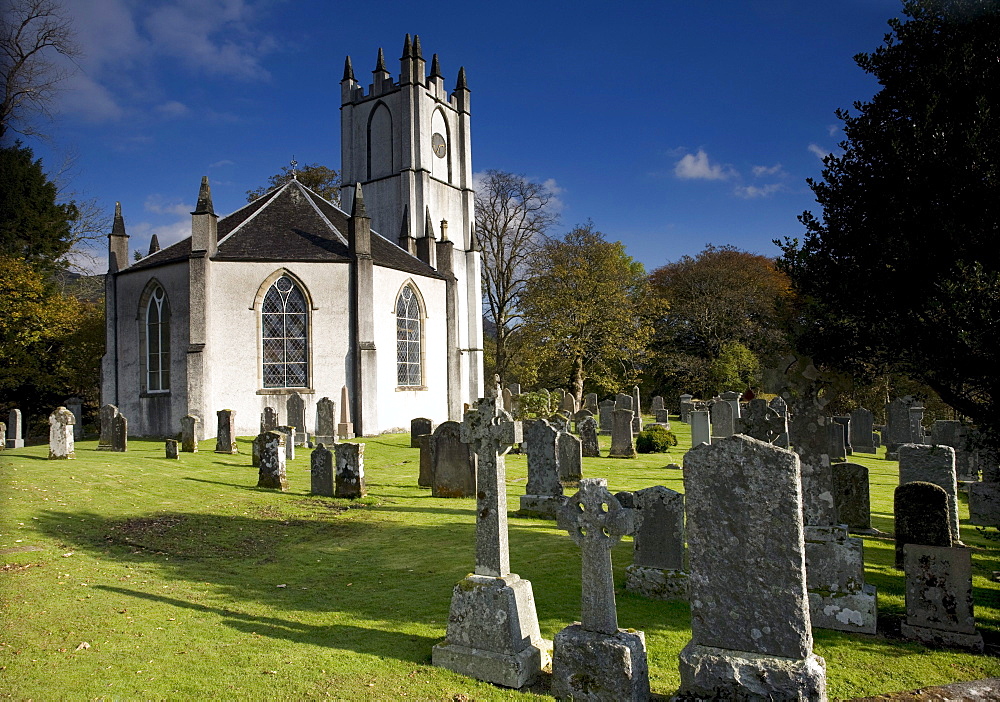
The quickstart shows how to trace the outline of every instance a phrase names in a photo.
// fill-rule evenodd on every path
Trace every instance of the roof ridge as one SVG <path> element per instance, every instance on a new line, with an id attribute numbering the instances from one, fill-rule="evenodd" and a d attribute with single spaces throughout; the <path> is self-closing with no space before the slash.
<path id="1" fill-rule="evenodd" d="M 220 245 L 242 229 L 250 222 L 254 219 L 274 201 L 280 193 L 288 187 L 293 182 L 297 180 L 291 179 L 284 184 L 259 198 L 257 199 L 268 198 L 267 201 L 260 205 L 255 212 L 251 214 L 225 236 L 216 243 Z M 256 199 L 238 210 L 236 212 L 240 211 L 246 207 L 256 203 Z M 227 218 L 233 216 L 235 212 L 225 217 Z"/>
<path id="2" fill-rule="evenodd" d="M 337 228 L 322 211 L 310 195 L 325 200 L 324 198 L 296 180 L 295 182 L 300 188 L 304 190 L 310 204 L 322 220 L 339 239 L 344 245 L 348 245 L 348 240 Z"/>

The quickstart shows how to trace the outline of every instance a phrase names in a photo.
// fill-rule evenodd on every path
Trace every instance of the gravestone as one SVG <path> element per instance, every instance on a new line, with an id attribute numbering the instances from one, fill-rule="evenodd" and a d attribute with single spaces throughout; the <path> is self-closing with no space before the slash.
<path id="1" fill-rule="evenodd" d="M 426 434 L 418 437 L 420 452 L 418 480 L 418 487 L 425 488 L 433 488 L 434 482 L 434 438 L 432 434 Z"/>
<path id="2" fill-rule="evenodd" d="M 670 428 L 669 411 L 666 409 L 659 409 L 654 411 L 654 416 L 656 423 L 664 426 L 669 429 Z"/>
<path id="3" fill-rule="evenodd" d="M 10 449 L 23 448 L 24 446 L 22 419 L 21 411 L 18 409 L 11 409 L 9 415 L 6 430 L 6 448 Z"/>
<path id="4" fill-rule="evenodd" d="M 970 549 L 907 544 L 904 551 L 906 619 L 900 626 L 902 636 L 930 645 L 962 648 L 981 653 L 984 649 L 983 636 L 976 630 L 973 605 L 971 553 Z"/>
<path id="5" fill-rule="evenodd" d="M 850 413 L 850 442 L 854 451 L 862 453 L 876 453 L 876 448 L 874 433 L 874 418 L 872 412 L 864 408 L 859 408 Z"/>
<path id="6" fill-rule="evenodd" d="M 846 524 L 851 532 L 869 534 L 874 533 L 871 524 L 869 473 L 867 466 L 853 463 L 836 463 L 831 466 L 833 479 L 833 491 L 834 501 L 841 523 Z"/>
<path id="7" fill-rule="evenodd" d="M 599 403 L 599 415 L 600 433 L 603 435 L 610 435 L 613 424 L 613 415 L 615 408 L 615 402 L 610 400 L 606 400 Z"/>
<path id="8" fill-rule="evenodd" d="M 664 404 L 664 400 L 662 396 L 657 395 L 652 398 L 650 409 L 654 413 L 660 410 L 666 409 Z"/>
<path id="9" fill-rule="evenodd" d="M 577 412 L 577 405 L 575 397 L 571 394 L 566 393 L 563 397 L 559 409 L 562 412 L 568 412 L 571 416 Z"/>
<path id="10" fill-rule="evenodd" d="M 165 444 L 165 459 L 179 459 L 179 442 L 175 439 L 166 439 Z"/>
<path id="11" fill-rule="evenodd" d="M 613 420 L 611 446 L 608 455 L 612 458 L 634 458 L 636 454 L 633 441 L 633 411 L 628 409 L 616 409 L 613 414 Z"/>
<path id="12" fill-rule="evenodd" d="M 78 441 L 84 439 L 83 416 L 83 401 L 78 397 L 72 397 L 66 400 L 66 408 L 74 415 L 75 421 L 73 426 L 74 440 Z"/>
<path id="13" fill-rule="evenodd" d="M 263 441 L 264 433 L 261 433 L 253 438 L 251 442 L 252 467 L 260 467 L 260 449 Z"/>
<path id="14" fill-rule="evenodd" d="M 279 423 L 278 413 L 275 408 L 266 406 L 261 414 L 260 425 L 260 433 L 275 430 Z"/>
<path id="15" fill-rule="evenodd" d="M 504 410 L 508 412 L 513 412 L 513 395 L 512 391 L 508 388 L 504 388 L 502 391 L 502 398 L 503 402 Z"/>
<path id="16" fill-rule="evenodd" d="M 294 438 L 296 430 L 296 427 L 291 425 L 280 425 L 274 430 L 283 434 L 287 437 L 283 445 L 286 453 L 286 461 L 290 461 L 295 459 L 295 445 Z"/>
<path id="17" fill-rule="evenodd" d="M 849 416 L 833 416 L 832 418 L 835 423 L 843 427 L 843 437 L 845 453 L 845 457 L 853 455 L 853 448 L 850 441 L 850 422 L 851 420 Z"/>
<path id="18" fill-rule="evenodd" d="M 909 408 L 916 402 L 910 395 L 900 398 L 896 398 L 885 405 L 886 417 L 886 423 L 882 441 L 887 447 L 887 458 L 894 459 L 898 446 L 905 443 L 912 443 Z"/>
<path id="19" fill-rule="evenodd" d="M 554 519 L 559 508 L 564 502 L 562 485 L 560 481 L 559 453 L 557 443 L 560 433 L 545 420 L 536 420 L 529 423 L 523 430 L 524 441 L 527 454 L 527 467 L 528 477 L 524 495 L 520 497 L 520 515 Z"/>
<path id="20" fill-rule="evenodd" d="M 734 421 L 741 417 L 741 410 L 740 401 L 741 393 L 734 391 L 728 391 L 721 393 L 720 398 L 725 402 L 729 403 L 732 409 L 732 417 Z"/>
<path id="21" fill-rule="evenodd" d="M 597 423 L 592 416 L 581 422 L 579 426 L 581 442 L 581 453 L 583 457 L 600 457 L 600 449 L 598 437 L 598 430 Z"/>
<path id="22" fill-rule="evenodd" d="M 696 409 L 692 400 L 694 399 L 692 395 L 688 394 L 682 394 L 679 398 L 680 405 L 679 406 L 680 419 L 682 422 L 689 423 L 690 419 L 689 418 L 690 413 Z"/>
<path id="23" fill-rule="evenodd" d="M 341 393 L 340 421 L 337 427 L 337 436 L 341 439 L 349 439 L 354 438 L 354 425 L 350 418 L 349 403 L 349 396 L 347 386 L 343 385 Z"/>
<path id="24" fill-rule="evenodd" d="M 766 400 L 760 398 L 750 399 L 740 418 L 734 421 L 737 432 L 768 443 L 773 443 L 783 434 L 787 434 L 787 424 L 785 418 L 769 407 Z"/>
<path id="25" fill-rule="evenodd" d="M 894 492 L 895 567 L 902 569 L 904 565 L 904 548 L 908 543 L 929 546 L 952 547 L 953 543 L 950 521 L 949 499 L 945 490 L 936 484 L 918 481 L 906 483 L 897 487 Z"/>
<path id="26" fill-rule="evenodd" d="M 128 423 L 126 417 L 119 413 L 113 418 L 112 435 L 112 441 L 111 450 L 115 452 L 126 452 L 128 443 Z"/>
<path id="27" fill-rule="evenodd" d="M 692 639 L 680 654 L 680 696 L 701 699 L 727 699 L 826 700 L 825 660 L 813 653 L 810 610 L 807 598 L 800 463 L 796 454 L 739 434 L 714 443 L 696 446 L 685 455 L 684 465 Z"/>
<path id="28" fill-rule="evenodd" d="M 197 416 L 189 414 L 181 418 L 181 451 L 194 453 L 198 451 L 198 441 L 200 437 L 200 420 Z M 102 418 L 102 428 L 103 426 L 103 416 Z"/>
<path id="29" fill-rule="evenodd" d="M 432 496 L 437 497 L 453 498 L 472 497 L 476 495 L 477 477 L 476 458 L 468 444 L 463 442 L 461 436 L 461 425 L 454 421 L 447 421 L 438 426 L 433 433 L 433 473 Z"/>
<path id="30" fill-rule="evenodd" d="M 74 427 L 77 419 L 66 407 L 60 406 L 48 418 L 50 427 L 49 438 L 49 459 L 75 459 L 74 440 Z"/>
<path id="31" fill-rule="evenodd" d="M 835 421 L 834 417 L 826 417 L 826 426 L 829 437 L 829 447 L 827 452 L 829 456 L 830 461 L 841 461 L 846 460 L 847 455 L 846 451 L 845 440 L 844 427 Z"/>
<path id="32" fill-rule="evenodd" d="M 296 445 L 305 445 L 308 441 L 308 433 L 305 418 L 305 404 L 303 398 L 296 392 L 292 392 L 288 397 L 286 401 L 286 414 L 287 420 L 285 424 L 296 427 L 296 433 L 293 438 Z"/>
<path id="33" fill-rule="evenodd" d="M 326 448 L 325 444 L 319 443 L 312 452 L 310 458 L 311 493 L 324 496 L 334 496 L 334 479 L 335 465 L 334 453 Z"/>
<path id="34" fill-rule="evenodd" d="M 633 435 L 640 433 L 643 429 L 644 424 L 642 418 L 638 413 L 634 413 L 632 421 L 632 429 Z"/>
<path id="35" fill-rule="evenodd" d="M 335 402 L 326 397 L 322 397 L 316 404 L 316 420 L 314 441 L 317 443 L 323 443 L 327 446 L 334 445 L 337 434 L 337 426 L 336 407 Z"/>
<path id="36" fill-rule="evenodd" d="M 364 471 L 364 443 L 337 443 L 334 448 L 336 460 L 335 487 L 335 497 L 355 499 L 367 496 Z"/>
<path id="37" fill-rule="evenodd" d="M 120 413 L 116 406 L 109 404 L 102 406 L 99 412 L 100 432 L 97 450 L 112 450 L 112 436 L 115 417 Z"/>
<path id="38" fill-rule="evenodd" d="M 585 409 L 577 411 L 573 416 L 574 432 L 579 434 L 580 430 L 580 423 L 585 419 L 589 417 L 594 417 L 593 413 Z"/>
<path id="39" fill-rule="evenodd" d="M 982 467 L 982 482 L 974 482 L 969 485 L 969 497 L 968 504 L 971 523 L 980 526 L 991 526 L 1000 528 L 1000 466 L 990 453 L 983 451 L 976 456 L 977 465 Z"/>
<path id="40" fill-rule="evenodd" d="M 7 424 L 3 422 L 0 422 L 0 452 L 6 448 L 7 430 Z"/>
<path id="41" fill-rule="evenodd" d="M 519 383 L 509 383 L 508 388 L 513 395 L 520 395 L 522 391 L 521 392 L 521 387 Z"/>
<path id="42" fill-rule="evenodd" d="M 621 393 L 617 393 L 615 400 L 615 410 L 624 409 L 633 410 L 633 399 L 631 395 Z"/>
<path id="43" fill-rule="evenodd" d="M 582 549 L 582 572 L 581 621 L 564 628 L 554 638 L 552 674 L 552 693 L 559 699 L 588 700 L 648 700 L 650 693 L 644 632 L 618 628 L 612 567 L 611 550 L 622 536 L 633 532 L 633 510 L 624 508 L 608 490 L 606 479 L 581 479 L 579 490 L 558 513 L 558 523 Z"/>
<path id="44" fill-rule="evenodd" d="M 924 407 L 915 405 L 909 408 L 910 443 L 914 443 L 921 444 L 926 443 L 926 439 L 922 423 L 923 419 Z"/>
<path id="45" fill-rule="evenodd" d="M 426 434 L 432 434 L 434 430 L 433 422 L 430 419 L 421 417 L 422 418 L 415 418 L 411 420 L 410 435 L 410 444 L 411 448 L 419 448 L 420 444 L 419 437 Z"/>
<path id="46" fill-rule="evenodd" d="M 286 452 L 285 447 L 286 435 L 278 431 L 269 431 L 260 435 L 260 456 L 259 477 L 257 487 L 286 491 L 288 486 L 286 472 Z"/>
<path id="47" fill-rule="evenodd" d="M 711 443 L 711 429 L 708 411 L 699 411 L 693 410 L 687 414 L 691 427 L 692 447 L 696 446 L 702 443 Z"/>
<path id="48" fill-rule="evenodd" d="M 560 412 L 549 417 L 547 421 L 558 431 L 569 432 L 571 430 L 569 417 L 565 414 Z"/>
<path id="49" fill-rule="evenodd" d="M 636 521 L 633 545 L 633 562 L 626 570 L 625 586 L 627 590 L 646 597 L 664 600 L 687 599 L 688 577 L 685 570 L 684 498 L 682 494 L 662 486 L 655 486 L 637 491 L 633 495 Z"/>
<path id="50" fill-rule="evenodd" d="M 735 419 L 732 404 L 724 400 L 720 400 L 711 405 L 710 413 L 711 415 L 711 423 L 712 441 L 732 436 L 735 432 Z"/>
<path id="51" fill-rule="evenodd" d="M 596 393 L 589 393 L 585 395 L 584 408 L 590 412 L 595 415 L 598 413 L 598 397 Z"/>
<path id="52" fill-rule="evenodd" d="M 582 440 L 567 432 L 560 432 L 556 439 L 557 447 L 559 474 L 560 481 L 564 483 L 575 483 L 579 481 L 582 475 Z"/>
<path id="53" fill-rule="evenodd" d="M 959 529 L 958 494 L 955 466 L 954 449 L 947 446 L 935 446 L 920 444 L 903 444 L 898 447 L 899 467 L 899 485 L 911 482 L 929 482 L 940 486 L 948 494 L 949 524 L 954 545 L 961 545 L 961 537 Z"/>
<path id="54" fill-rule="evenodd" d="M 461 581 L 453 590 L 445 641 L 433 647 L 432 663 L 459 673 L 507 687 L 520 688 L 534 681 L 548 663 L 550 646 L 540 635 L 531 584 L 510 571 L 507 525 L 506 474 L 504 456 L 512 446 L 523 441 L 521 425 L 502 409 L 497 378 L 486 398 L 481 398 L 465 415 L 461 431 L 462 440 L 471 445 L 478 458 L 476 528 L 476 571 Z"/>
<path id="55" fill-rule="evenodd" d="M 636 416 L 641 417 L 642 412 L 641 409 L 640 392 L 638 386 L 633 386 L 631 395 L 632 393 L 633 402 L 632 409 Z"/>
<path id="56" fill-rule="evenodd" d="M 955 459 L 956 477 L 959 482 L 975 481 L 979 479 L 978 468 L 973 451 L 968 446 L 969 435 L 968 428 L 963 422 L 955 420 L 936 420 L 932 426 L 930 441 L 931 445 L 943 445 L 952 447 L 955 451 Z"/>
<path id="57" fill-rule="evenodd" d="M 229 409 L 217 410 L 217 422 L 218 422 L 215 453 L 232 454 L 237 454 L 238 450 L 236 442 L 235 429 L 235 411 Z"/>

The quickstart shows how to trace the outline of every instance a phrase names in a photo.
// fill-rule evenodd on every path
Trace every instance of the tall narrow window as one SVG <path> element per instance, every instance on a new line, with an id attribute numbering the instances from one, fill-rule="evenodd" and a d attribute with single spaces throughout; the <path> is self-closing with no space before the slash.
<path id="1" fill-rule="evenodd" d="M 408 284 L 400 294 L 396 304 L 397 327 L 397 382 L 399 386 L 405 386 L 414 387 L 422 385 L 421 350 L 421 318 L 419 302 L 415 293 Z"/>
<path id="2" fill-rule="evenodd" d="M 308 387 L 307 304 L 304 294 L 290 277 L 284 275 L 276 280 L 265 295 L 262 307 L 263 380 L 265 388 Z"/>
<path id="3" fill-rule="evenodd" d="M 164 291 L 161 287 L 156 287 L 150 294 L 146 312 L 146 388 L 148 392 L 167 392 L 170 388 L 170 358 L 169 307 Z"/>

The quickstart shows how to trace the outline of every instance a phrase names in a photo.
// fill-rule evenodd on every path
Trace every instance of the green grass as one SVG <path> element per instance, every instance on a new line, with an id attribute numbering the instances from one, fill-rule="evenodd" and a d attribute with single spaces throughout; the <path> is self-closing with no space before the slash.
<path id="1" fill-rule="evenodd" d="M 452 586 L 473 569 L 474 499 L 437 499 L 417 487 L 418 450 L 409 448 L 407 435 L 366 439 L 366 472 L 370 497 L 358 502 L 310 496 L 308 450 L 288 464 L 289 492 L 258 491 L 248 440 L 241 440 L 238 457 L 213 454 L 214 441 L 203 442 L 200 453 L 167 462 L 161 442 L 131 441 L 128 454 L 97 452 L 95 441 L 78 442 L 75 461 L 48 461 L 44 446 L 0 452 L 0 538 L 3 629 L 0 633 L 0 696 L 16 699 L 301 698 L 452 700 L 458 694 L 481 700 L 545 697 L 545 682 L 528 692 L 505 690 L 430 666 L 431 646 L 444 637 Z M 827 660 L 829 694 L 843 698 L 1000 675 L 1000 660 L 886 638 L 818 630 L 815 650 Z M 550 521 L 510 517 L 511 569 L 532 582 L 542 634 L 548 638 L 579 617 L 580 550 Z M 690 638 L 688 605 L 647 600 L 618 590 L 619 625 L 646 631 L 652 691 L 667 696 L 678 687 L 677 654 Z M 641 456 L 633 460 L 584 459 L 584 476 L 606 477 L 613 492 L 659 484 L 682 491 L 681 471 L 665 468 L 691 446 L 689 426 L 674 422 L 680 445 L 669 453 Z M 998 566 L 999 545 L 963 523 L 963 540 L 972 547 L 977 620 L 995 654 L 1000 631 L 1000 585 L 987 578 Z M 868 580 L 878 586 L 880 614 L 897 615 L 903 611 L 903 579 L 893 567 L 892 540 L 865 538 Z M 891 533 L 896 462 L 854 456 L 871 469 L 873 523 Z M 514 511 L 527 480 L 524 456 L 508 456 L 508 502 Z M 627 538 L 614 549 L 616 580 L 620 588 L 632 545 Z"/>

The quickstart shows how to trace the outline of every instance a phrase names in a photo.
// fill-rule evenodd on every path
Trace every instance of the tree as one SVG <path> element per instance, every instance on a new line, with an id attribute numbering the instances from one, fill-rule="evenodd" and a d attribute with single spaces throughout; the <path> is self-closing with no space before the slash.
<path id="1" fill-rule="evenodd" d="M 559 217 L 551 208 L 552 193 L 545 185 L 530 181 L 525 176 L 490 169 L 477 185 L 475 198 L 477 235 L 482 249 L 482 281 L 485 312 L 485 328 L 494 330 L 491 353 L 494 364 L 488 375 L 498 374 L 504 382 L 511 369 L 514 339 L 523 324 L 519 303 L 527 281 L 528 263 L 537 250 L 541 239 Z"/>
<path id="2" fill-rule="evenodd" d="M 657 321 L 650 362 L 657 391 L 670 393 L 691 392 L 702 394 L 743 387 L 758 380 L 754 377 L 761 364 L 772 364 L 788 351 L 789 346 L 783 320 L 791 300 L 790 280 L 777 268 L 773 259 L 727 246 L 718 247 L 709 245 L 695 257 L 685 256 L 656 269 L 649 275 L 653 290 L 667 309 Z"/>
<path id="3" fill-rule="evenodd" d="M 292 165 L 284 166 L 280 172 L 269 177 L 266 185 L 246 192 L 247 202 L 252 202 L 275 188 L 279 187 L 295 177 L 298 181 L 321 196 L 339 206 L 340 202 L 339 190 L 341 183 L 341 176 L 339 172 L 317 163 L 312 163 L 299 168 Z"/>
<path id="4" fill-rule="evenodd" d="M 55 55 L 74 60 L 79 54 L 70 19 L 62 15 L 62 7 L 54 0 L 0 0 L 0 76 L 3 82 L 3 93 L 0 97 L 0 144 L 11 130 L 26 135 L 40 135 L 34 118 L 40 115 L 48 115 L 48 109 L 59 84 L 69 72 L 54 61 Z"/>
<path id="5" fill-rule="evenodd" d="M 896 370 L 929 385 L 952 407 L 994 433 L 993 442 L 1000 444 L 1000 348 L 996 343 L 996 320 L 1000 318 L 1000 56 L 1000 4 L 995 0 L 910 0 L 904 4 L 905 21 L 892 19 L 883 46 L 854 58 L 861 68 L 876 77 L 882 87 L 872 100 L 836 113 L 844 124 L 843 154 L 826 157 L 821 181 L 808 181 L 822 210 L 821 219 L 806 211 L 799 219 L 806 229 L 803 241 L 784 239 L 782 262 L 803 302 L 797 329 L 797 345 L 819 361 L 865 379 Z"/>
<path id="6" fill-rule="evenodd" d="M 60 266 L 63 258 L 71 249 L 75 242 L 73 224 L 80 214 L 74 203 L 57 203 L 57 187 L 45 174 L 40 160 L 33 160 L 33 152 L 19 143 L 0 149 L 0 252 L 20 258 L 34 266 L 50 271 Z"/>
<path id="7" fill-rule="evenodd" d="M 569 385 L 571 393 L 582 403 L 585 381 L 606 392 L 618 390 L 637 380 L 641 361 L 652 333 L 652 319 L 658 310 L 649 293 L 648 280 L 642 265 L 627 255 L 622 242 L 610 242 L 589 223 L 575 228 L 562 238 L 545 240 L 529 263 L 529 277 L 520 301 L 525 326 L 526 348 L 531 350 L 535 366 L 553 368 Z"/>

